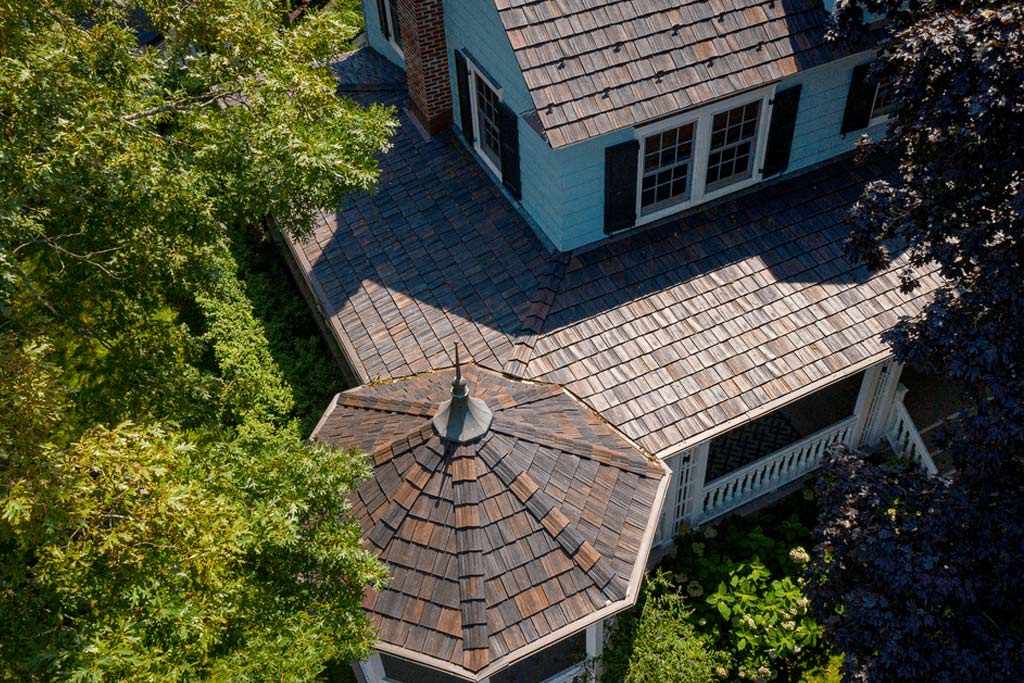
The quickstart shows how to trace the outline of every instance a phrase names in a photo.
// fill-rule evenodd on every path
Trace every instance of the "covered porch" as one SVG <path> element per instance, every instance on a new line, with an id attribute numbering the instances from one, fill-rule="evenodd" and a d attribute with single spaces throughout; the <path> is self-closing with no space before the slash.
<path id="1" fill-rule="evenodd" d="M 783 489 L 818 468 L 829 448 L 839 444 L 860 448 L 886 445 L 899 455 L 916 460 L 928 473 L 935 474 L 941 470 L 932 459 L 938 442 L 928 443 L 927 433 L 939 434 L 951 415 L 964 407 L 955 388 L 943 381 L 907 371 L 891 359 L 836 382 L 667 459 L 673 478 L 659 533 L 659 543 L 670 544 L 681 524 L 694 526 L 706 523 Z M 917 429 L 920 424 L 928 425 L 923 433 Z"/>

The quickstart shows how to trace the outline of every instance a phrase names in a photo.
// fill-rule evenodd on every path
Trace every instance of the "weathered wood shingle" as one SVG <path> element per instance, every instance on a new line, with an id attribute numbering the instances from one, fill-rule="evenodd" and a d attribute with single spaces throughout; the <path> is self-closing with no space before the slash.
<path id="1" fill-rule="evenodd" d="M 429 658 L 452 671 L 478 678 L 501 669 L 539 647 L 542 639 L 584 629 L 600 609 L 622 610 L 633 603 L 659 516 L 668 470 L 633 447 L 605 422 L 557 387 L 509 379 L 471 365 L 463 373 L 474 395 L 486 401 L 494 412 L 493 428 L 477 442 L 457 447 L 443 442 L 433 430 L 426 406 L 449 397 L 452 372 L 429 373 L 338 394 L 320 422 L 312 438 L 342 446 L 371 447 L 374 477 L 361 485 L 351 499 L 366 542 L 392 568 L 392 582 L 378 593 L 368 591 L 363 602 L 384 643 L 394 654 Z"/>
<path id="2" fill-rule="evenodd" d="M 460 340 L 472 362 L 513 375 L 561 384 L 650 453 L 666 452 L 724 431 L 884 358 L 889 352 L 879 335 L 901 317 L 916 315 L 939 282 L 933 273 L 923 273 L 922 287 L 911 294 L 900 293 L 898 272 L 907 262 L 901 255 L 891 270 L 873 275 L 847 261 L 841 249 L 850 231 L 844 219 L 867 181 L 891 173 L 891 166 L 878 161 L 859 166 L 847 157 L 793 178 L 773 182 L 576 253 L 549 255 L 523 220 L 455 141 L 443 135 L 426 144 L 409 124 L 396 135 L 395 148 L 382 158 L 378 194 L 358 199 L 319 226 L 309 240 L 295 247 L 321 304 L 365 381 L 451 366 L 451 343 Z M 423 396 L 395 394 L 406 401 L 423 401 Z"/>
<path id="3" fill-rule="evenodd" d="M 535 106 L 537 117 L 552 147 L 558 148 L 766 84 L 840 56 L 824 43 L 828 15 L 821 0 L 599 0 L 572 3 L 564 0 L 494 0 Z"/>

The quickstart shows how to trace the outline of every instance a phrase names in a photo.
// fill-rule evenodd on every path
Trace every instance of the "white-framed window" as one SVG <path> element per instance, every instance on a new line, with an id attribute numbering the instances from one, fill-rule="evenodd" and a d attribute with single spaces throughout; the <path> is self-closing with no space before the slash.
<path id="1" fill-rule="evenodd" d="M 889 117 L 895 106 L 895 99 L 889 85 L 880 83 L 876 85 L 869 122 L 869 126 L 879 125 L 888 121 Z"/>
<path id="2" fill-rule="evenodd" d="M 397 0 L 385 0 L 382 4 L 384 11 L 384 15 L 380 18 L 386 25 L 389 42 L 396 51 L 404 58 L 404 52 L 402 46 L 402 39 Z"/>
<path id="3" fill-rule="evenodd" d="M 649 212 L 689 199 L 692 170 L 695 123 L 691 122 L 664 131 L 645 136 L 642 142 L 643 163 L 641 173 L 641 203 L 642 211 Z"/>
<path id="4" fill-rule="evenodd" d="M 637 182 L 637 224 L 646 223 L 748 186 L 760 181 L 770 110 L 767 101 L 775 91 L 773 85 L 636 129 L 636 137 L 639 142 L 639 170 Z"/>
<path id="5" fill-rule="evenodd" d="M 711 134 L 708 156 L 705 186 L 706 191 L 717 189 L 751 178 L 753 171 L 753 164 L 760 114 L 761 100 L 756 100 L 713 115 Z"/>
<path id="6" fill-rule="evenodd" d="M 499 122 L 499 105 L 502 100 L 502 92 L 471 60 L 467 60 L 474 133 L 473 147 L 495 175 L 501 180 L 501 140 Z"/>

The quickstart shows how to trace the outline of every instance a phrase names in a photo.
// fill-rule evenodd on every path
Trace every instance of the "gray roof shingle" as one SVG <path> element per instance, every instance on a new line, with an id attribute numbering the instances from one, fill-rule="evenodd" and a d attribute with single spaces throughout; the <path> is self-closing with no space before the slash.
<path id="1" fill-rule="evenodd" d="M 376 195 L 351 199 L 293 249 L 326 314 L 363 379 L 390 378 L 452 366 L 451 343 L 461 340 L 474 363 L 515 376 L 561 384 L 647 451 L 663 454 L 739 425 L 889 355 L 879 335 L 901 317 L 917 314 L 939 282 L 935 273 L 923 273 L 923 287 L 911 294 L 900 293 L 899 270 L 907 264 L 902 255 L 889 271 L 872 275 L 847 261 L 841 250 L 849 230 L 844 218 L 867 181 L 890 173 L 891 165 L 876 160 L 860 166 L 848 157 L 799 176 L 776 182 L 575 253 L 550 254 L 451 133 L 438 134 L 428 143 L 406 121 L 381 163 L 381 181 Z M 384 100 L 400 105 L 405 101 L 397 93 Z"/>
<path id="2" fill-rule="evenodd" d="M 828 15 L 821 0 L 592 0 L 584 3 L 560 0 L 494 0 L 550 146 L 559 148 L 621 128 L 632 126 L 752 88 L 768 84 L 806 68 L 822 64 L 842 55 L 825 44 L 824 38 Z"/>

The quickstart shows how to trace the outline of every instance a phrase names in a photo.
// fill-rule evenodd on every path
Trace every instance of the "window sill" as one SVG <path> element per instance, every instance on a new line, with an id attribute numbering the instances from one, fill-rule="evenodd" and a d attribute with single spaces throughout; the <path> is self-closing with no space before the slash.
<path id="1" fill-rule="evenodd" d="M 731 194 L 751 187 L 757 184 L 762 180 L 757 173 L 750 177 L 706 193 L 699 200 L 689 200 L 664 207 L 658 210 L 638 215 L 635 227 L 645 225 L 690 210 L 726 197 Z"/>

